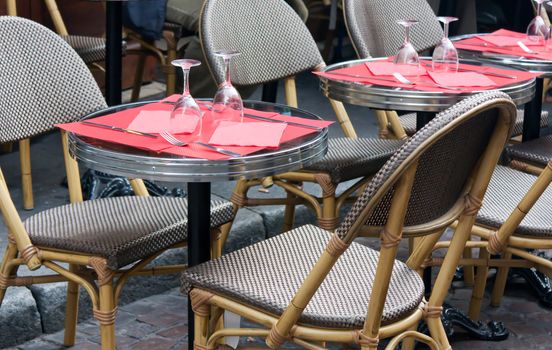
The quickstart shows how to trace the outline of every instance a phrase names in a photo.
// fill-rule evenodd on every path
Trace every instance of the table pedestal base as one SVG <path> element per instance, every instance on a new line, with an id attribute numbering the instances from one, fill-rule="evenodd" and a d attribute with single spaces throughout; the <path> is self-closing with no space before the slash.
<path id="1" fill-rule="evenodd" d="M 443 304 L 443 312 L 441 318 L 447 336 L 450 337 L 454 334 L 454 327 L 456 326 L 467 332 L 470 338 L 487 341 L 501 341 L 507 339 L 509 335 L 509 332 L 502 322 L 489 321 L 489 322 L 485 324 L 480 321 L 476 322 L 468 318 L 464 313 L 448 304 Z M 419 331 L 426 334 L 430 334 L 427 326 L 424 321 L 419 327 Z"/>
<path id="2" fill-rule="evenodd" d="M 543 307 L 548 308 L 552 308 L 552 284 L 549 278 L 545 275 L 538 271 L 533 269 L 514 268 L 509 271 L 513 275 L 517 275 L 523 278 L 527 283 L 533 290 L 537 295 L 539 302 Z"/>
<path id="3" fill-rule="evenodd" d="M 134 193 L 129 181 L 125 178 L 119 177 L 96 171 L 91 170 L 87 170 L 83 175 L 81 179 L 81 184 L 84 198 L 88 199 L 92 199 L 113 197 L 134 195 Z M 165 187 L 162 187 L 150 181 L 143 181 L 150 195 L 155 196 L 162 196 L 185 197 L 187 193 L 181 188 L 175 188 L 171 190 Z"/>

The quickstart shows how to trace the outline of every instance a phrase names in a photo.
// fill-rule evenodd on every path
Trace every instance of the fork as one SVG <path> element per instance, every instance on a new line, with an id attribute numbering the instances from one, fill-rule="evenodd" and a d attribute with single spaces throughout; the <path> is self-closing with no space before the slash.
<path id="1" fill-rule="evenodd" d="M 227 150 L 201 142 L 195 142 L 187 143 L 177 139 L 174 135 L 167 131 L 160 132 L 161 137 L 171 144 L 180 147 L 185 146 L 190 144 L 194 144 L 199 145 L 204 147 L 218 152 L 232 157 L 241 157 L 241 154 Z"/>

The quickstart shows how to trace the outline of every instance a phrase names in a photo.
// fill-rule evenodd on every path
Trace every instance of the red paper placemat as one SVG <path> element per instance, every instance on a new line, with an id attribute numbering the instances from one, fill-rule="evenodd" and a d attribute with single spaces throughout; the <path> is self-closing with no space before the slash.
<path id="1" fill-rule="evenodd" d="M 214 160 L 230 158 L 228 156 L 198 145 L 193 145 L 178 147 L 172 145 L 160 137 L 155 139 L 106 129 L 75 122 L 56 125 L 65 130 L 79 135 L 119 144 L 126 145 L 149 151 L 183 156 L 188 157 Z M 142 111 L 171 111 L 174 105 L 167 103 L 159 102 L 128 109 L 88 120 L 117 127 L 127 128 Z M 203 128 L 201 136 L 186 134 L 174 135 L 179 139 L 185 142 L 199 141 L 208 143 L 212 134 L 222 119 L 220 113 L 211 112 L 205 103 L 199 103 L 205 113 L 203 119 Z M 315 126 L 326 127 L 333 123 L 329 121 L 315 120 L 286 116 L 273 112 L 263 112 L 245 108 L 245 113 L 263 117 L 286 121 L 294 121 Z M 316 130 L 287 125 L 281 138 L 281 143 L 287 142 L 317 131 Z M 243 155 L 254 153 L 267 148 L 261 147 L 224 146 L 223 148 Z M 176 100 L 179 95 L 172 95 L 169 99 Z M 244 121 L 252 122 L 252 119 L 244 118 Z"/>
<path id="2" fill-rule="evenodd" d="M 526 39 L 526 34 L 515 32 L 504 29 L 500 29 L 492 33 L 481 35 L 466 39 L 454 42 L 455 47 L 467 50 L 485 52 L 489 52 L 529 58 L 547 60 L 552 60 L 552 43 L 548 43 L 550 49 L 541 44 L 539 45 Z M 522 48 L 517 45 L 517 41 L 521 41 L 532 50 L 536 52 L 533 53 L 525 52 Z M 500 43 L 508 45 L 500 46 Z M 501 38 L 511 38 L 509 39 L 499 39 Z M 509 45 L 513 42 L 513 46 Z"/>
<path id="3" fill-rule="evenodd" d="M 503 69 L 487 66 L 480 66 L 464 64 L 459 64 L 459 72 L 470 71 L 480 73 L 496 73 L 509 75 L 517 77 L 513 79 L 488 75 L 485 76 L 497 85 L 490 87 L 473 86 L 471 87 L 456 87 L 451 81 L 450 87 L 459 90 L 453 90 L 438 86 L 435 86 L 435 83 L 429 75 L 421 75 L 415 79 L 409 76 L 409 79 L 417 84 L 411 85 L 401 83 L 391 76 L 391 77 L 374 76 L 365 64 L 360 64 L 352 66 L 334 70 L 327 72 L 312 72 L 315 74 L 329 79 L 341 81 L 346 81 L 397 88 L 409 89 L 425 91 L 452 93 L 465 93 L 507 86 L 531 79 L 540 75 L 539 74 L 516 70 Z M 430 60 L 422 60 L 420 65 L 425 66 L 429 72 L 432 64 Z"/>

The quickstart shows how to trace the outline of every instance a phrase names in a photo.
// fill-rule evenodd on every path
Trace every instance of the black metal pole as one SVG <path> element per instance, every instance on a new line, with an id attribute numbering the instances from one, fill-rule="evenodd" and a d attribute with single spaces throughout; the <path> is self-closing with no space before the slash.
<path id="1" fill-rule="evenodd" d="M 197 265 L 210 259 L 210 197 L 211 187 L 210 183 L 188 183 L 188 266 L 192 266 Z M 194 337 L 194 314 L 191 308 L 191 304 L 189 300 L 188 305 L 188 327 L 189 349 L 193 349 Z"/>
<path id="2" fill-rule="evenodd" d="M 529 141 L 538 138 L 540 135 L 540 122 L 542 110 L 543 80 L 543 78 L 536 78 L 535 95 L 533 99 L 529 102 L 525 104 L 523 127 L 523 133 L 522 138 L 523 142 Z"/>
<path id="3" fill-rule="evenodd" d="M 263 84 L 262 93 L 262 101 L 267 102 L 276 103 L 277 98 L 278 82 L 279 81 L 273 81 L 275 82 L 270 82 Z"/>
<path id="4" fill-rule="evenodd" d="M 109 106 L 121 104 L 122 76 L 122 1 L 107 1 L 106 6 L 106 82 L 105 86 L 106 94 L 106 101 Z"/>

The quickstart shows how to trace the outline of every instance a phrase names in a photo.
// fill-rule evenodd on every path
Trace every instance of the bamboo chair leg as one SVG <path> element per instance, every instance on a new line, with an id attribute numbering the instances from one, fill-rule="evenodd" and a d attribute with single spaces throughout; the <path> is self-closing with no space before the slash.
<path id="1" fill-rule="evenodd" d="M 333 231 L 337 227 L 338 221 L 338 216 L 336 212 L 336 203 L 335 192 L 332 196 L 325 196 L 323 199 L 322 213 L 322 217 L 318 219 L 320 227 L 328 230 Z"/>
<path id="2" fill-rule="evenodd" d="M 116 308 L 114 301 L 114 297 L 113 278 L 111 277 L 108 281 L 101 285 L 99 289 L 99 293 L 100 313 L 108 315 L 113 315 L 112 320 L 106 317 L 108 319 L 100 321 L 101 349 L 104 350 L 113 350 L 116 348 L 115 333 L 115 315 L 114 315 Z"/>
<path id="3" fill-rule="evenodd" d="M 407 337 L 402 341 L 401 346 L 401 350 L 414 350 L 415 346 L 415 339 L 412 337 Z M 408 330 L 411 331 L 416 332 L 417 330 L 417 325 L 416 325 L 412 327 Z"/>
<path id="4" fill-rule="evenodd" d="M 477 273 L 475 277 L 475 282 L 469 307 L 468 315 L 471 319 L 475 321 L 479 320 L 481 307 L 486 285 L 486 282 L 489 269 L 488 265 L 483 266 L 477 266 Z M 479 257 L 480 259 L 487 260 L 489 256 L 489 254 L 487 250 L 481 247 Z"/>
<path id="5" fill-rule="evenodd" d="M 135 73 L 131 97 L 131 102 L 136 102 L 139 98 L 141 87 L 143 80 L 144 69 L 147 56 L 145 50 L 142 46 L 139 56 L 138 62 Z"/>
<path id="6" fill-rule="evenodd" d="M 64 346 L 72 346 L 75 344 L 76 330 L 78 314 L 79 292 L 79 284 L 75 282 L 69 281 L 67 288 L 67 294 L 66 309 L 64 339 Z M 69 268 L 71 272 L 76 272 L 79 266 L 71 264 Z"/>
<path id="7" fill-rule="evenodd" d="M 14 274 L 14 269 L 8 269 L 7 266 L 8 262 L 16 258 L 18 253 L 16 245 L 10 242 L 7 246 L 5 252 L 2 262 L 2 265 L 0 265 L 0 282 L 4 278 L 5 280 Z M 7 284 L 0 284 L 0 306 L 1 306 L 6 293 L 7 288 Z"/>
<path id="8" fill-rule="evenodd" d="M 202 350 L 207 349 L 206 345 L 207 345 L 208 334 L 209 322 L 209 315 L 203 316 L 202 314 L 201 316 L 196 313 L 194 316 L 194 328 L 195 332 L 194 343 L 194 350 Z"/>
<path id="9" fill-rule="evenodd" d="M 22 190 L 23 194 L 23 205 L 24 209 L 29 210 L 34 209 L 34 203 L 32 187 L 31 163 L 30 146 L 30 139 L 19 140 L 19 146 L 21 169 Z"/>
<path id="10" fill-rule="evenodd" d="M 168 47 L 166 64 L 167 68 L 166 87 L 166 92 L 167 96 L 173 95 L 175 91 L 176 81 L 176 68 L 170 63 L 177 58 L 177 54 L 176 47 L 176 43 L 172 35 L 167 42 Z"/>
<path id="11" fill-rule="evenodd" d="M 295 210 L 295 206 L 294 201 L 296 197 L 295 195 L 289 192 L 288 191 L 286 195 L 287 201 L 287 202 L 285 206 L 284 219 L 283 232 L 286 232 L 292 229 L 294 224 Z"/>
<path id="12" fill-rule="evenodd" d="M 509 271 L 509 267 L 500 267 L 497 272 L 492 292 L 491 299 L 491 305 L 495 307 L 500 307 L 501 299 L 504 294 L 506 284 Z M 503 256 L 504 259 L 511 259 L 512 253 L 506 252 Z"/>
<path id="13" fill-rule="evenodd" d="M 336 115 L 338 121 L 346 137 L 356 139 L 357 135 L 352 124 L 343 104 L 344 103 L 331 99 L 329 99 L 331 105 Z"/>
<path id="14" fill-rule="evenodd" d="M 463 266 L 463 270 L 464 274 L 463 276 L 465 285 L 468 286 L 473 286 L 474 284 L 474 275 L 475 275 L 473 266 Z M 463 257 L 466 259 L 470 259 L 473 257 L 471 248 L 466 247 L 463 252 Z"/>
<path id="15" fill-rule="evenodd" d="M 403 140 L 407 139 L 408 137 L 406 133 L 398 115 L 396 111 L 386 111 L 387 119 L 389 123 L 390 128 L 395 138 Z"/>
<path id="16" fill-rule="evenodd" d="M 379 138 L 386 139 L 390 138 L 389 131 L 389 121 L 388 121 L 386 112 L 383 110 L 374 110 L 378 124 L 378 130 L 379 128 L 378 134 Z"/>

